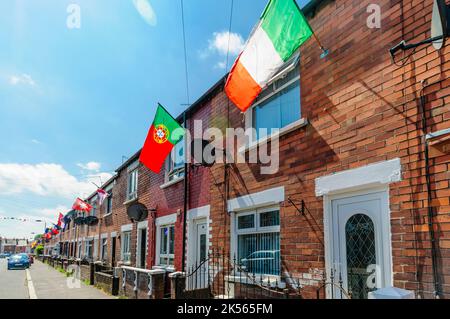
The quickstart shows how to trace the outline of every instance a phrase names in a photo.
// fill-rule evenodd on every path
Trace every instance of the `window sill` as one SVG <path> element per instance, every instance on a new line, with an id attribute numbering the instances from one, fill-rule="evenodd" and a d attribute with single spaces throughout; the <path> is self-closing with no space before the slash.
<path id="1" fill-rule="evenodd" d="M 103 218 L 108 217 L 112 215 L 112 212 L 104 215 L 103 214 Z"/>
<path id="2" fill-rule="evenodd" d="M 244 153 L 255 149 L 259 146 L 265 144 L 271 140 L 274 136 L 278 135 L 278 137 L 280 137 L 296 130 L 305 126 L 309 124 L 308 120 L 306 118 L 302 118 L 302 119 L 290 124 L 287 126 L 280 129 L 278 133 L 263 138 L 257 141 L 255 141 L 251 143 L 250 144 L 240 148 L 239 151 L 240 153 Z"/>
<path id="3" fill-rule="evenodd" d="M 162 185 L 160 185 L 160 189 L 164 189 L 176 184 L 184 180 L 184 177 L 180 177 L 180 178 L 175 179 L 166 183 Z"/>
<path id="4" fill-rule="evenodd" d="M 253 280 L 249 278 L 244 274 L 239 275 L 239 273 L 238 273 L 233 276 L 226 276 L 225 279 L 226 281 L 231 282 L 237 283 L 250 284 L 255 283 L 266 287 L 270 286 L 270 288 L 277 288 L 282 289 L 286 288 L 286 283 L 281 281 L 281 277 L 280 276 L 272 275 L 262 275 L 262 280 L 260 276 L 261 275 L 256 275 L 256 277 L 254 281 Z"/>
<path id="5" fill-rule="evenodd" d="M 153 266 L 152 269 L 157 270 L 166 270 L 164 271 L 169 272 L 171 273 L 175 272 L 175 270 L 174 266 L 170 265 L 171 266 L 157 265 L 155 266 Z"/>
<path id="6" fill-rule="evenodd" d="M 131 266 L 131 261 L 130 261 L 123 262 L 125 261 L 119 261 L 118 264 L 125 266 Z"/>
<path id="7" fill-rule="evenodd" d="M 138 197 L 134 197 L 136 198 L 126 200 L 123 204 L 123 205 L 127 205 L 138 201 Z"/>

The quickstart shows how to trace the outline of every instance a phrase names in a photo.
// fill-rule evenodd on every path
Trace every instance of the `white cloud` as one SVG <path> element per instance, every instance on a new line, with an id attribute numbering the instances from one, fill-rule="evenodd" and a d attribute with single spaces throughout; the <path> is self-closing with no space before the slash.
<path id="1" fill-rule="evenodd" d="M 89 175 L 80 180 L 68 173 L 61 165 L 55 164 L 48 164 L 44 163 L 35 165 L 25 164 L 0 164 L 0 195 L 20 194 L 28 192 L 43 196 L 60 196 L 72 199 L 78 196 L 83 197 L 87 196 L 95 190 L 96 186 L 91 183 L 94 182 L 99 183 L 100 176 L 104 182 L 113 175 L 106 173 L 102 173 Z"/>
<path id="2" fill-rule="evenodd" d="M 32 139 L 31 142 L 34 144 L 42 144 L 42 142 L 36 139 Z"/>
<path id="3" fill-rule="evenodd" d="M 226 62 L 224 61 L 219 61 L 214 67 L 214 68 L 219 69 L 226 69 Z"/>
<path id="4" fill-rule="evenodd" d="M 157 22 L 157 17 L 155 12 L 148 0 L 132 0 L 135 7 L 138 12 L 141 16 L 148 24 L 152 26 L 156 26 Z"/>
<path id="5" fill-rule="evenodd" d="M 71 209 L 68 207 L 63 205 L 59 205 L 54 208 L 45 208 L 37 209 L 33 210 L 33 212 L 32 216 L 42 219 L 48 220 L 48 218 L 51 222 L 56 223 L 59 213 L 62 213 L 63 215 L 69 211 Z M 21 218 L 27 218 L 22 216 L 21 216 Z"/>
<path id="6" fill-rule="evenodd" d="M 44 231 L 45 223 L 49 226 L 53 223 L 56 223 L 60 212 L 64 214 L 69 211 L 69 208 L 63 205 L 59 205 L 53 208 L 31 208 L 27 209 L 27 213 L 22 213 L 18 212 L 14 213 L 8 212 L 8 215 L 0 209 L 0 216 L 12 217 L 19 218 L 14 220 L 3 220 L 0 224 L 0 234 L 9 238 L 33 238 L 36 234 L 40 234 Z M 18 219 L 27 219 L 25 222 Z"/>
<path id="7" fill-rule="evenodd" d="M 209 44 L 208 49 L 211 52 L 217 52 L 225 57 L 229 51 L 229 54 L 234 56 L 239 54 L 242 50 L 245 44 L 244 40 L 240 34 L 234 33 L 230 33 L 227 31 L 222 32 L 217 32 L 213 33 L 212 39 L 209 40 Z"/>
<path id="8" fill-rule="evenodd" d="M 22 73 L 24 74 L 16 75 L 11 75 L 9 78 L 9 83 L 14 86 L 21 85 L 28 85 L 33 87 L 36 86 L 36 83 L 30 75 L 28 74 Z"/>
<path id="9" fill-rule="evenodd" d="M 86 164 L 80 163 L 79 163 L 76 165 L 84 170 L 90 171 L 94 171 L 98 172 L 100 170 L 101 166 L 101 164 L 100 163 L 91 161 L 92 162 L 84 163 Z"/>

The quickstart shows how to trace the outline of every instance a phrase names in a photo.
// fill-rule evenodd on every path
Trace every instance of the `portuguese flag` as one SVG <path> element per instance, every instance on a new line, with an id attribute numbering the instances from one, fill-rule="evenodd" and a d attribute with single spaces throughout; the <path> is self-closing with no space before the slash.
<path id="1" fill-rule="evenodd" d="M 257 25 L 247 42 L 245 48 L 238 58 L 231 70 L 226 85 L 225 90 L 230 100 L 243 112 L 247 110 L 262 90 L 301 45 L 311 37 L 313 32 L 306 19 L 297 4 L 295 0 L 270 0 Z"/>
<path id="2" fill-rule="evenodd" d="M 171 151 L 176 144 L 181 141 L 185 133 L 185 129 L 181 127 L 179 123 L 170 115 L 162 105 L 158 104 L 158 107 L 154 121 L 150 129 L 144 145 L 140 155 L 140 162 L 152 171 L 158 174 L 159 173 L 164 162 Z"/>

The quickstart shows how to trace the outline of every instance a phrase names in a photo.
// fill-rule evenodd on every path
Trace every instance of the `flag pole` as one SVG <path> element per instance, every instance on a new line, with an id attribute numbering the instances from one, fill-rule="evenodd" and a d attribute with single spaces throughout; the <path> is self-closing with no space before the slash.
<path id="1" fill-rule="evenodd" d="M 329 50 L 324 47 L 314 31 L 312 33 L 321 50 L 322 50 L 321 58 L 322 58 L 326 57 L 329 53 Z"/>

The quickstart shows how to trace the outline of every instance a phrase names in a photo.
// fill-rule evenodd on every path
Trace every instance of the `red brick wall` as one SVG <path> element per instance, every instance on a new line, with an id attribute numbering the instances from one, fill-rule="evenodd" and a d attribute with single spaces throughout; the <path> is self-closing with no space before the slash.
<path id="1" fill-rule="evenodd" d="M 315 197 L 315 178 L 333 173 L 399 157 L 402 165 L 403 181 L 390 185 L 390 202 L 394 282 L 397 287 L 415 290 L 421 297 L 430 297 L 433 290 L 427 211 L 428 204 L 425 181 L 424 148 L 422 141 L 421 115 L 418 102 L 424 79 L 430 84 L 438 82 L 425 88 L 427 115 L 429 126 L 427 133 L 450 127 L 449 45 L 438 53 L 429 45 L 419 48 L 402 67 L 393 65 L 387 51 L 402 39 L 415 42 L 428 38 L 432 1 L 341 0 L 327 2 L 311 20 L 311 25 L 330 52 L 328 58 L 320 59 L 320 50 L 312 38 L 302 47 L 301 66 L 301 111 L 311 124 L 283 136 L 280 141 L 280 172 L 271 176 L 259 175 L 259 165 L 238 164 L 231 167 L 229 176 L 230 198 L 281 186 L 285 187 L 286 195 L 305 200 L 310 214 L 303 218 L 289 203 L 283 203 L 281 210 L 281 253 L 285 267 L 294 277 L 304 277 L 324 268 L 323 199 Z M 445 297 L 450 295 L 450 265 L 449 260 L 450 238 L 449 148 L 437 145 L 431 149 L 431 182 L 434 198 L 431 204 L 437 214 L 434 219 L 438 248 L 438 269 Z M 230 220 L 224 209 L 224 165 L 217 164 L 210 170 L 202 168 L 190 174 L 189 209 L 211 204 L 213 247 L 228 250 L 230 243 L 229 230 Z M 180 211 L 176 227 L 175 265 L 177 269 L 181 268 L 183 189 L 183 182 L 164 189 L 159 187 L 164 181 L 164 172 L 156 176 L 142 166 L 139 170 L 138 200 L 150 209 L 156 208 L 156 218 Z M 243 127 L 242 115 L 226 98 L 223 92 L 219 92 L 195 112 L 191 117 L 206 120 L 204 126 L 225 128 L 229 118 L 231 127 Z M 96 231 L 100 233 L 115 231 L 119 234 L 121 225 L 129 223 L 125 206 L 126 170 L 119 174 L 113 193 L 113 215 L 101 222 Z M 382 16 L 381 29 L 369 29 L 366 24 L 368 4 L 381 5 Z M 150 267 L 155 264 L 155 250 L 153 218 L 149 217 L 149 250 L 148 263 Z M 136 228 L 133 228 L 132 259 L 135 264 Z M 305 288 L 306 296 L 314 296 L 315 288 Z M 120 241 L 117 240 L 116 260 L 120 260 Z"/>
<path id="2" fill-rule="evenodd" d="M 423 297 L 431 297 L 432 287 L 430 245 L 427 224 L 427 197 L 425 185 L 421 119 L 418 100 L 422 88 L 421 81 L 440 82 L 425 89 L 430 127 L 428 132 L 450 128 L 450 91 L 448 78 L 450 63 L 450 45 L 438 53 L 429 45 L 419 48 L 403 67 L 392 65 L 388 50 L 402 39 L 415 43 L 429 37 L 432 1 L 363 1 L 341 0 L 328 3 L 311 20 L 311 25 L 330 52 L 328 57 L 321 59 L 317 43 L 312 38 L 302 47 L 301 66 L 301 107 L 303 116 L 309 120 L 310 124 L 280 138 L 280 173 L 270 176 L 259 175 L 259 165 L 233 164 L 230 175 L 230 198 L 279 186 L 285 186 L 285 195 L 305 200 L 310 213 L 304 218 L 288 203 L 283 203 L 281 210 L 281 253 L 285 269 L 297 278 L 324 267 L 323 200 L 315 196 L 315 179 L 332 173 L 400 157 L 403 171 L 403 181 L 390 185 L 390 202 L 394 282 L 395 286 L 414 290 Z M 431 177 L 435 198 L 431 204 L 436 210 L 436 228 L 439 245 L 439 270 L 444 296 L 450 296 L 450 265 L 449 260 L 450 214 L 448 182 L 450 154 L 435 152 L 436 156 L 431 162 Z M 211 207 L 213 246 L 229 248 L 229 218 L 223 209 L 224 175 L 223 165 L 215 165 L 212 170 Z M 380 4 L 382 13 L 381 29 L 369 29 L 366 24 L 368 4 Z M 212 100 L 212 121 L 226 117 L 228 103 L 222 92 Z M 230 118 L 233 127 L 242 126 L 242 115 L 231 105 Z M 305 288 L 306 295 L 313 297 L 316 290 Z"/>
<path id="3" fill-rule="evenodd" d="M 179 214 L 175 226 L 175 259 L 174 263 L 175 269 L 180 270 L 182 266 L 183 230 L 184 188 L 184 181 L 175 184 L 163 189 L 159 186 L 164 185 L 165 165 L 159 174 L 154 174 L 144 167 L 140 168 L 139 187 L 142 191 L 143 195 L 140 199 L 149 208 L 156 209 L 155 219 L 157 218 L 177 213 Z M 205 168 L 189 168 L 188 203 L 188 210 L 191 209 L 204 206 L 209 204 L 209 170 Z M 188 115 L 188 121 L 187 125 L 192 136 L 194 135 L 194 120 L 203 120 L 203 129 L 207 128 L 209 123 L 210 105 L 208 101 L 193 113 Z M 150 216 L 149 221 L 149 239 L 148 265 L 158 265 L 156 249 L 156 242 L 155 221 Z"/>

